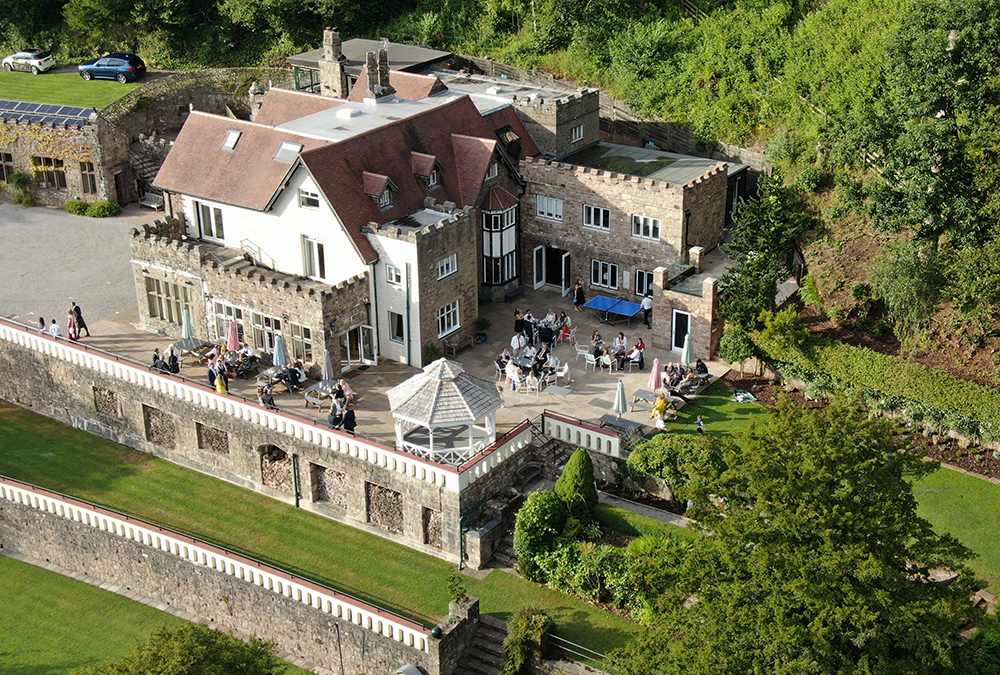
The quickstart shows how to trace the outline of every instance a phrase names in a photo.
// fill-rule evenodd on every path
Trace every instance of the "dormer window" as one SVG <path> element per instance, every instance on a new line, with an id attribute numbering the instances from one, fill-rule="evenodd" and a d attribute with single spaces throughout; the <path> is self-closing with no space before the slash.
<path id="1" fill-rule="evenodd" d="M 383 191 L 378 198 L 378 204 L 381 209 L 386 209 L 392 206 L 392 192 L 387 186 Z"/>
<path id="2" fill-rule="evenodd" d="M 278 149 L 273 158 L 274 161 L 291 164 L 295 159 L 304 146 L 302 144 L 288 141 L 281 141 Z"/>
<path id="3" fill-rule="evenodd" d="M 429 174 L 427 180 L 428 187 L 434 188 L 439 185 L 439 171 L 436 169 L 432 169 Z"/>
<path id="4" fill-rule="evenodd" d="M 441 165 L 437 160 L 436 156 L 424 153 L 415 152 L 411 152 L 411 169 L 416 176 L 423 180 L 429 189 L 439 186 L 441 183 Z"/>
<path id="5" fill-rule="evenodd" d="M 392 193 L 397 189 L 387 176 L 368 172 L 363 172 L 364 189 L 365 193 L 371 197 L 381 210 L 387 209 L 393 206 L 393 198 Z"/>
<path id="6" fill-rule="evenodd" d="M 235 130 L 229 130 L 222 145 L 222 150 L 233 151 L 243 132 Z"/>

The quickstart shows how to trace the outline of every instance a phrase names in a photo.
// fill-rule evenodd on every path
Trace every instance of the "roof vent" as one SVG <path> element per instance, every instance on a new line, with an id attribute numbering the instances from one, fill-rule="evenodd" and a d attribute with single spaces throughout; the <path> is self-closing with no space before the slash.
<path id="1" fill-rule="evenodd" d="M 486 94 L 496 95 L 500 94 L 502 91 L 500 87 L 496 86 L 491 86 L 486 89 Z"/>
<path id="2" fill-rule="evenodd" d="M 336 112 L 336 116 L 341 119 L 349 119 L 356 116 L 360 115 L 361 111 L 355 108 L 343 106 L 338 108 Z"/>

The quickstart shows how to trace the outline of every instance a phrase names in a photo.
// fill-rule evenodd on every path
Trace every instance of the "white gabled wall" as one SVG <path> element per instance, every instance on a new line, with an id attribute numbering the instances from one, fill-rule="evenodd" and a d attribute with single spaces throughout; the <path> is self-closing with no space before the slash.
<path id="1" fill-rule="evenodd" d="M 222 210 L 225 246 L 240 250 L 243 239 L 249 240 L 263 252 L 265 259 L 272 258 L 277 270 L 288 274 L 305 275 L 305 265 L 303 247 L 303 235 L 323 243 L 325 251 L 325 282 L 333 285 L 365 272 L 367 268 L 340 220 L 330 207 L 308 172 L 300 167 L 294 173 L 269 212 L 262 212 L 191 197 L 184 195 L 184 210 L 187 218 L 189 236 L 198 237 L 196 201 Z M 299 188 L 319 195 L 320 205 L 316 209 L 300 207 L 298 198 Z"/>
<path id="2" fill-rule="evenodd" d="M 420 340 L 420 292 L 417 271 L 417 245 L 408 241 L 369 233 L 368 238 L 379 255 L 374 272 L 374 290 L 377 300 L 379 347 L 381 356 L 418 367 L 422 364 L 422 346 Z M 405 333 L 403 343 L 396 342 L 391 339 L 390 310 L 403 316 Z M 387 279 L 387 265 L 393 265 L 401 269 L 402 281 L 400 285 L 390 284 Z M 407 267 L 409 267 L 409 321 L 407 326 Z"/>

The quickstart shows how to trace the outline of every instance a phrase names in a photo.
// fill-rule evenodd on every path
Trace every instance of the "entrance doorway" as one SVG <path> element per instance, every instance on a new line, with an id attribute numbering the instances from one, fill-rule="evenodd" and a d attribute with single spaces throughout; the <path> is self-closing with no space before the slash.
<path id="1" fill-rule="evenodd" d="M 683 351 L 684 341 L 686 336 L 690 330 L 690 313 L 674 309 L 672 315 L 672 333 L 671 350 L 678 353 Z"/>
<path id="2" fill-rule="evenodd" d="M 573 284 L 571 278 L 571 255 L 569 251 L 547 246 L 538 246 L 533 249 L 533 289 L 538 289 L 546 285 L 555 286 L 560 288 L 564 297 L 571 291 Z"/>
<path id="3" fill-rule="evenodd" d="M 546 247 L 545 255 L 546 257 L 546 268 L 545 281 L 547 285 L 563 287 L 564 277 L 563 273 L 564 269 L 564 256 L 568 261 L 569 252 L 564 250 L 552 247 Z"/>
<path id="4" fill-rule="evenodd" d="M 374 327 L 361 324 L 340 335 L 340 350 L 341 372 L 346 372 L 360 365 L 377 365 L 377 358 L 375 350 Z"/>

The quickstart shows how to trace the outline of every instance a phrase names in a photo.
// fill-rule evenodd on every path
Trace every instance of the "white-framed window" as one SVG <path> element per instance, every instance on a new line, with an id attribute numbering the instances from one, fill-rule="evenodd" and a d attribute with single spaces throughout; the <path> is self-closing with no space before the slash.
<path id="1" fill-rule="evenodd" d="M 587 227 L 605 230 L 610 230 L 610 209 L 598 207 L 585 204 L 583 207 L 583 225 Z"/>
<path id="2" fill-rule="evenodd" d="M 300 359 L 307 362 L 313 361 L 313 347 L 310 328 L 292 323 L 290 323 L 291 337 L 292 355 L 294 359 Z"/>
<path id="3" fill-rule="evenodd" d="M 489 180 L 496 177 L 498 174 L 498 163 L 495 161 L 493 161 L 489 164 L 485 178 L 485 180 Z"/>
<path id="4" fill-rule="evenodd" d="M 222 301 L 213 301 L 215 316 L 215 320 L 216 336 L 220 339 L 224 339 L 228 334 L 228 326 L 230 321 L 235 323 L 237 330 L 237 340 L 242 343 L 246 342 L 244 327 L 244 310 Z"/>
<path id="5" fill-rule="evenodd" d="M 494 285 L 504 284 L 517 276 L 517 206 L 501 211 L 483 212 L 483 261 L 484 283 Z"/>
<path id="6" fill-rule="evenodd" d="M 443 337 L 460 328 L 459 303 L 457 300 L 452 303 L 438 310 L 438 325 L 439 331 L 438 338 Z"/>
<path id="7" fill-rule="evenodd" d="M 378 206 L 382 209 L 387 209 L 393 205 L 392 198 L 392 190 L 387 186 L 380 195 L 378 201 Z"/>
<path id="8" fill-rule="evenodd" d="M 221 209 L 217 207 L 212 207 L 207 204 L 195 201 L 195 211 L 201 237 L 206 238 L 224 240 L 223 218 Z"/>
<path id="9" fill-rule="evenodd" d="M 300 188 L 298 191 L 298 205 L 303 208 L 318 209 L 320 205 L 319 195 L 317 193 L 305 190 Z"/>
<path id="10" fill-rule="evenodd" d="M 653 291 L 653 273 L 650 271 L 635 269 L 635 282 L 634 289 L 635 295 L 644 296 L 647 292 L 652 293 Z"/>
<path id="11" fill-rule="evenodd" d="M 325 279 L 325 248 L 324 243 L 303 235 L 304 272 L 306 277 Z"/>
<path id="12" fill-rule="evenodd" d="M 386 274 L 387 282 L 394 285 L 402 285 L 402 269 L 394 265 L 386 264 Z"/>
<path id="13" fill-rule="evenodd" d="M 236 130 L 228 130 L 222 146 L 222 150 L 233 151 L 243 132 Z"/>
<path id="14" fill-rule="evenodd" d="M 281 319 L 257 313 L 251 313 L 253 327 L 254 345 L 256 348 L 263 349 L 270 352 L 274 350 L 276 337 L 281 333 Z"/>
<path id="15" fill-rule="evenodd" d="M 274 161 L 291 164 L 295 159 L 304 146 L 302 144 L 289 141 L 281 141 L 277 150 L 273 158 Z"/>
<path id="16" fill-rule="evenodd" d="M 442 260 L 437 263 L 437 271 L 439 280 L 457 272 L 457 254 L 453 254 Z"/>
<path id="17" fill-rule="evenodd" d="M 562 220 L 563 212 L 563 201 L 560 199 L 538 195 L 536 202 L 536 214 L 540 217 L 555 220 Z"/>
<path id="18" fill-rule="evenodd" d="M 440 177 L 438 169 L 432 169 L 429 174 L 427 181 L 428 187 L 432 188 L 438 186 L 440 183 Z"/>
<path id="19" fill-rule="evenodd" d="M 659 240 L 660 236 L 660 220 L 640 215 L 632 215 L 632 236 L 646 239 Z"/>
<path id="20" fill-rule="evenodd" d="M 178 325 L 182 325 L 184 307 L 191 311 L 191 293 L 188 287 L 147 276 L 145 281 L 149 311 L 152 318 L 157 318 Z"/>
<path id="21" fill-rule="evenodd" d="M 571 129 L 571 142 L 574 143 L 583 140 L 584 136 L 584 128 L 583 124 L 581 124 Z"/>
<path id="22" fill-rule="evenodd" d="M 404 342 L 405 336 L 404 319 L 403 315 L 392 311 L 388 311 L 390 334 L 390 340 L 396 342 L 400 343 Z"/>
<path id="23" fill-rule="evenodd" d="M 592 262 L 592 268 L 591 285 L 612 289 L 618 289 L 618 265 L 613 263 L 594 259 Z"/>

